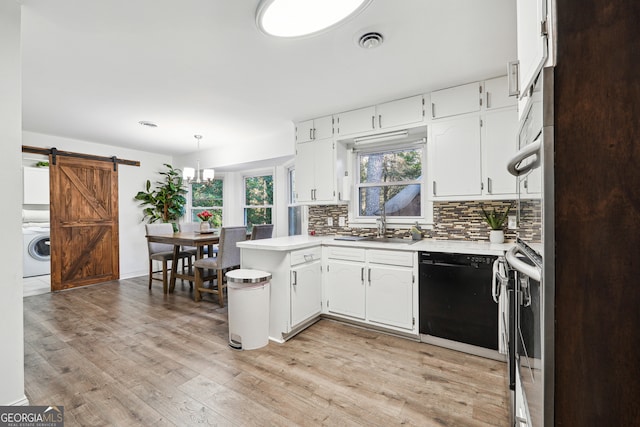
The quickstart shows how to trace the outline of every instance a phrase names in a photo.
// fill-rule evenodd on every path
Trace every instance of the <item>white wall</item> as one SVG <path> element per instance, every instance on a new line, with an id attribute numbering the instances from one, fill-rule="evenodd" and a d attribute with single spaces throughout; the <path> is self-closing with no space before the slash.
<path id="1" fill-rule="evenodd" d="M 55 147 L 60 150 L 78 152 L 103 156 L 116 156 L 123 159 L 140 161 L 140 167 L 122 165 L 118 165 L 119 185 L 119 225 L 120 247 L 120 277 L 124 278 L 140 276 L 148 274 L 148 259 L 144 225 L 141 221 L 142 213 L 138 203 L 133 199 L 137 192 L 144 189 L 144 184 L 148 178 L 153 182 L 161 178 L 158 172 L 165 169 L 164 163 L 172 164 L 172 158 L 168 156 L 72 139 L 24 131 L 23 136 L 23 144 L 36 147 L 49 148 Z"/>
<path id="2" fill-rule="evenodd" d="M 289 131 L 281 134 L 269 135 L 258 141 L 236 141 L 222 145 L 218 145 L 214 148 L 206 148 L 208 144 L 214 144 L 207 141 L 205 135 L 201 141 L 201 149 L 200 154 L 196 152 L 196 142 L 194 138 L 193 153 L 181 156 L 174 156 L 174 166 L 181 169 L 186 166 L 195 168 L 196 160 L 200 160 L 201 167 L 214 168 L 243 164 L 271 159 L 276 159 L 282 157 L 292 157 L 295 153 L 295 127 L 291 122 Z"/>
<path id="3" fill-rule="evenodd" d="M 0 211 L 0 222 L 3 228 L 2 233 L 3 243 L 0 247 L 0 405 L 28 404 L 24 392 L 23 300 L 22 293 L 22 245 L 21 218 L 22 190 L 19 184 L 21 173 L 21 122 L 20 15 L 20 6 L 15 0 L 0 1 L 0 138 L 2 150 L 0 157 L 0 181 L 4 184 L 2 193 L 3 207 Z"/>

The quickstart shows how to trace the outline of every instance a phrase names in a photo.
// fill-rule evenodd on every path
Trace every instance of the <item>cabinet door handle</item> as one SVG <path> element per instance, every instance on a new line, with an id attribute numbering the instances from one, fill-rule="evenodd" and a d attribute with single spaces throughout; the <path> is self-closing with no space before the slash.
<path id="1" fill-rule="evenodd" d="M 313 138 L 315 141 L 316 137 L 316 130 L 318 129 L 314 128 L 313 129 Z"/>
<path id="2" fill-rule="evenodd" d="M 436 193 L 436 181 L 433 181 L 432 184 L 433 184 L 432 187 L 432 191 L 434 196 L 438 195 Z"/>
<path id="3" fill-rule="evenodd" d="M 312 140 L 313 138 L 313 128 L 310 128 L 309 131 L 309 139 Z"/>
<path id="4" fill-rule="evenodd" d="M 372 129 L 375 129 L 375 116 L 372 116 L 371 121 L 371 125 Z"/>
<path id="5" fill-rule="evenodd" d="M 508 63 L 508 96 L 519 96 L 520 92 L 519 84 L 518 79 L 519 81 L 519 61 L 513 61 Z"/>
<path id="6" fill-rule="evenodd" d="M 364 272 L 365 268 L 363 267 L 361 267 L 361 282 L 364 283 Z"/>
<path id="7" fill-rule="evenodd" d="M 292 285 L 295 286 L 297 286 L 297 271 L 294 270 L 292 273 L 293 273 L 293 281 Z"/>
<path id="8" fill-rule="evenodd" d="M 378 117 L 378 122 L 379 128 L 382 128 L 381 119 L 382 116 L 380 114 Z"/>
<path id="9" fill-rule="evenodd" d="M 486 93 L 486 108 L 489 109 L 490 107 L 490 96 L 488 90 Z"/>
<path id="10" fill-rule="evenodd" d="M 435 118 L 435 103 L 432 102 L 431 105 L 432 114 L 432 118 Z"/>
<path id="11" fill-rule="evenodd" d="M 371 268 L 369 268 L 368 271 L 368 278 L 369 286 L 371 286 Z"/>
<path id="12" fill-rule="evenodd" d="M 487 192 L 490 194 L 492 194 L 492 180 L 489 176 L 487 179 Z"/>

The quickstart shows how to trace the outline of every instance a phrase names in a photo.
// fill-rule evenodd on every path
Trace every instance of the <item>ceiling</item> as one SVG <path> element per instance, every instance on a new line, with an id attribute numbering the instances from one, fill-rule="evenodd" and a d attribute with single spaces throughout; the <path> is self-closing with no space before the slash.
<path id="1" fill-rule="evenodd" d="M 504 74 L 507 62 L 516 58 L 514 0 L 375 0 L 361 14 L 327 33 L 300 39 L 279 39 L 264 35 L 255 26 L 255 13 L 259 0 L 22 0 L 23 86 L 23 130 L 172 155 L 183 155 L 197 150 L 193 134 L 203 134 L 201 149 L 233 144 L 240 150 L 251 149 L 251 145 L 275 136 L 293 139 L 293 122 Z M 379 31 L 385 38 L 383 45 L 370 51 L 357 47 L 357 37 L 369 30 Z M 159 125 L 154 129 L 137 124 L 143 119 Z"/>

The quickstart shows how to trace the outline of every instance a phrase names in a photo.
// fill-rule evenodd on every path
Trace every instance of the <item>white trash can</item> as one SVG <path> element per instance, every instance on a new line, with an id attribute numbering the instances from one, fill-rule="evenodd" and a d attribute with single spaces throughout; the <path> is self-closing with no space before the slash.
<path id="1" fill-rule="evenodd" d="M 249 350 L 256 349 L 266 346 L 269 340 L 270 282 L 272 275 L 265 271 L 245 269 L 240 269 L 227 272 L 228 305 L 229 347 L 240 350 Z"/>

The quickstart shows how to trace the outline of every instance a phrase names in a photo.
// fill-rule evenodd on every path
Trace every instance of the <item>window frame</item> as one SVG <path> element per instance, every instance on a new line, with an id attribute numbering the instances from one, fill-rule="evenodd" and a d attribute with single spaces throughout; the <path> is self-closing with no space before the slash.
<path id="1" fill-rule="evenodd" d="M 188 222 L 198 222 L 198 220 L 194 219 L 194 210 L 219 210 L 221 214 L 222 221 L 221 222 L 221 226 L 225 225 L 224 224 L 225 213 L 224 208 L 225 208 L 224 203 L 225 199 L 224 195 L 225 191 L 225 182 L 224 177 L 216 177 L 212 180 L 218 180 L 222 182 L 222 206 L 198 207 L 193 207 L 193 184 L 198 184 L 197 182 L 193 182 L 187 183 L 188 189 L 188 209 L 189 214 L 188 218 Z"/>
<path id="2" fill-rule="evenodd" d="M 308 224 L 306 221 L 306 212 L 307 206 L 297 203 L 295 195 L 295 178 L 296 170 L 295 165 L 286 166 L 287 185 L 286 183 L 287 194 L 287 232 L 290 236 L 296 234 L 292 234 L 292 225 L 290 221 L 291 216 L 290 213 L 292 209 L 298 209 L 300 216 L 300 231 L 299 235 L 305 234 L 308 228 Z"/>
<path id="3" fill-rule="evenodd" d="M 405 226 L 414 224 L 417 222 L 422 225 L 433 225 L 433 202 L 426 196 L 427 184 L 426 186 L 428 167 L 427 144 L 424 142 L 413 142 L 404 144 L 382 144 L 369 147 L 354 148 L 353 153 L 352 167 L 354 179 L 352 198 L 349 221 L 350 225 L 356 228 L 361 227 L 371 227 L 379 216 L 368 216 L 360 215 L 360 192 L 361 188 L 385 186 L 411 185 L 416 184 L 420 185 L 420 207 L 421 213 L 417 216 L 387 216 L 387 224 L 394 226 Z M 421 149 L 422 153 L 421 159 L 422 165 L 422 170 L 421 179 L 417 180 L 412 180 L 396 181 L 385 183 L 362 183 L 360 175 L 360 160 L 362 155 L 380 154 L 410 150 Z"/>
<path id="4" fill-rule="evenodd" d="M 276 211 L 274 201 L 276 198 L 276 188 L 275 171 L 271 170 L 266 171 L 259 171 L 248 173 L 242 175 L 242 203 L 243 223 L 249 232 L 250 229 L 247 223 L 247 209 L 271 209 L 271 224 L 275 224 L 275 219 Z M 272 194 L 272 200 L 270 205 L 247 205 L 246 192 L 247 189 L 246 184 L 248 178 L 264 177 L 267 176 L 271 176 Z"/>

